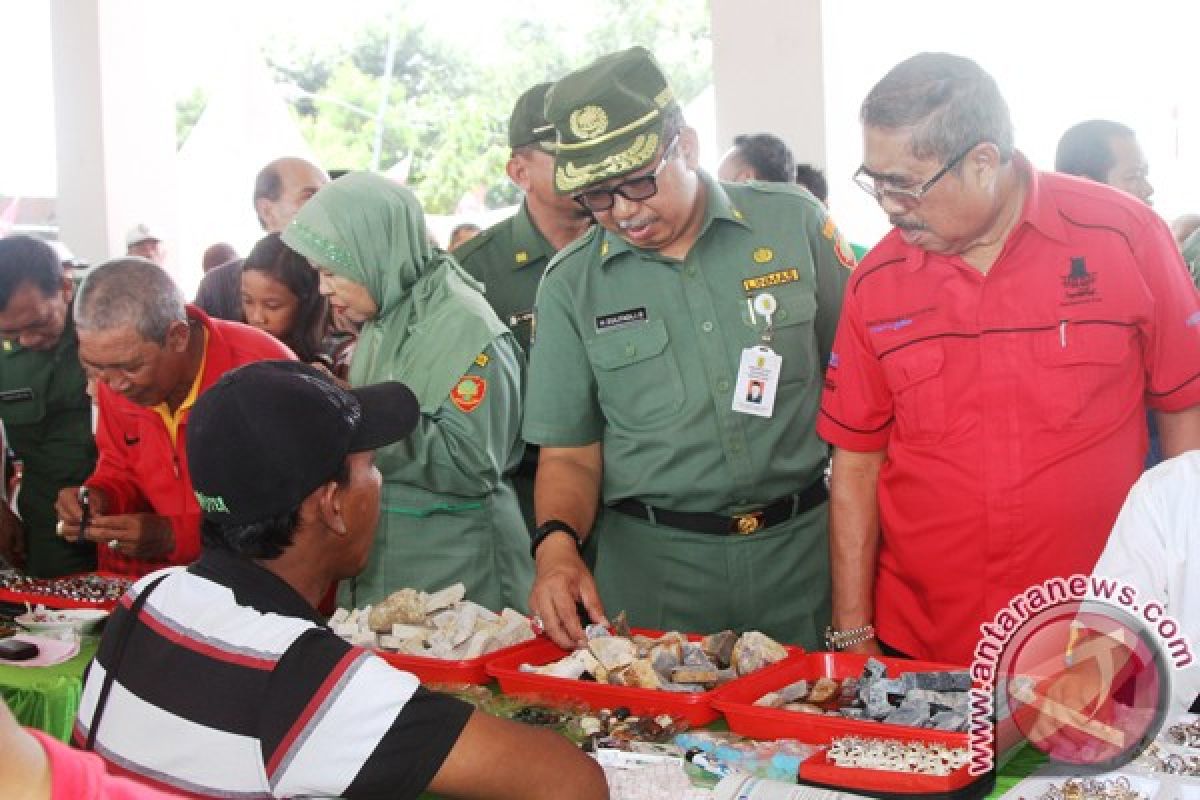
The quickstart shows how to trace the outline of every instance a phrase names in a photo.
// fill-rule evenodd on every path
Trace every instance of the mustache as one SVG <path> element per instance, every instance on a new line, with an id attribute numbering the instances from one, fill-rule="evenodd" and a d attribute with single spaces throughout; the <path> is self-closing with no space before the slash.
<path id="1" fill-rule="evenodd" d="M 925 226 L 921 223 L 917 221 L 903 218 L 889 217 L 890 224 L 897 228 L 906 231 L 916 231 L 925 230 Z"/>

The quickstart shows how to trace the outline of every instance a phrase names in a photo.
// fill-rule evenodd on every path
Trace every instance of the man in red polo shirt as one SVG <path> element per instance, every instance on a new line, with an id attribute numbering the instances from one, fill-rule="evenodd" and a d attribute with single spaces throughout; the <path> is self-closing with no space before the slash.
<path id="1" fill-rule="evenodd" d="M 927 52 L 899 64 L 872 89 L 862 107 L 866 157 L 855 179 L 876 198 L 895 226 L 850 278 L 816 430 L 835 447 L 831 480 L 832 644 L 873 652 L 889 648 L 917 658 L 969 663 L 982 623 L 1024 588 L 1048 578 L 1090 572 L 1146 455 L 1146 405 L 1157 412 L 1165 456 L 1200 447 L 1200 304 L 1167 227 L 1145 204 L 1108 186 L 1036 170 L 1014 149 L 1008 109 L 993 79 L 967 58 Z"/>
<path id="2" fill-rule="evenodd" d="M 165 271 L 144 259 L 117 259 L 95 267 L 80 286 L 74 312 L 79 339 L 79 355 L 99 410 L 96 438 L 99 459 L 93 475 L 85 481 L 87 504 L 86 520 L 79 487 L 64 488 L 57 497 L 58 533 L 72 541 L 81 536 L 98 543 L 99 570 L 137 577 L 165 566 L 190 564 L 200 553 L 200 512 L 188 475 L 184 435 L 188 414 L 197 397 L 233 367 L 254 361 L 294 357 L 287 348 L 271 336 L 246 325 L 209 318 L 201 310 L 185 305 L 180 291 Z"/>

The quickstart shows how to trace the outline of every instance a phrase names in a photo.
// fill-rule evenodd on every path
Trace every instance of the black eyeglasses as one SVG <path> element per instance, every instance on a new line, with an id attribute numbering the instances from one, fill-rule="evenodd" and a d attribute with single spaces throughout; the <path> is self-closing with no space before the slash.
<path id="1" fill-rule="evenodd" d="M 667 164 L 678 142 L 679 137 L 677 133 L 663 152 L 661 160 L 651 173 L 627 180 L 607 189 L 593 189 L 574 195 L 573 199 L 585 209 L 594 213 L 609 211 L 615 205 L 615 196 L 618 195 L 630 201 L 642 201 L 654 196 L 657 192 L 657 179 Z"/>
<path id="2" fill-rule="evenodd" d="M 878 202 L 882 203 L 885 197 L 903 206 L 911 208 L 917 205 L 939 180 L 962 161 L 980 142 L 975 142 L 950 160 L 929 179 L 916 190 L 888 186 L 886 179 L 874 177 L 867 172 L 865 166 L 860 166 L 853 177 L 855 183 Z"/>

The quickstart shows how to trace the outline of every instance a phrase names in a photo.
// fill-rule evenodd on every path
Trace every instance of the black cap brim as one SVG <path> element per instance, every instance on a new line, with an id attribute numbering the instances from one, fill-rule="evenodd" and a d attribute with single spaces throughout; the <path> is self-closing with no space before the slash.
<path id="1" fill-rule="evenodd" d="M 392 381 L 348 390 L 359 402 L 363 417 L 350 439 L 349 452 L 361 452 L 376 449 L 404 439 L 414 430 L 420 418 L 420 406 L 413 392 L 403 383 Z"/>

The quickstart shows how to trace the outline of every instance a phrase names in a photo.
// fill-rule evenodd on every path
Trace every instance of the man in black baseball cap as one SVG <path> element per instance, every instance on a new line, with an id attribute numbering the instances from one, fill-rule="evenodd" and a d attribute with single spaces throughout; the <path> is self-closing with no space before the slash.
<path id="1" fill-rule="evenodd" d="M 409 389 L 396 381 L 344 391 L 320 370 L 298 362 L 264 361 L 230 371 L 196 401 L 188 429 L 188 467 L 203 514 L 204 553 L 191 567 L 167 569 L 142 579 L 116 609 L 87 678 L 74 743 L 93 750 L 124 771 L 157 785 L 201 796 L 266 796 L 415 797 L 428 787 L 439 795 L 507 798 L 608 797 L 603 775 L 596 764 L 558 735 L 486 715 L 453 698 L 424 690 L 416 677 L 337 637 L 314 610 L 332 582 L 355 575 L 365 564 L 380 512 L 381 480 L 371 449 L 404 439 L 420 422 L 418 403 Z"/>

